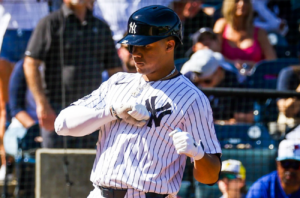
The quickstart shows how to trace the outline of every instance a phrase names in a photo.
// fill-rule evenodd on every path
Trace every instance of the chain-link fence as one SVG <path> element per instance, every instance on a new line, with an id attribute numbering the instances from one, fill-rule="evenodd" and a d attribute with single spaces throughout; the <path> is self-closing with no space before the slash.
<path id="1" fill-rule="evenodd" d="M 174 50 L 174 66 L 207 96 L 213 113 L 215 131 L 222 149 L 221 161 L 231 159 L 240 161 L 245 169 L 244 177 L 237 177 L 240 173 L 224 167 L 219 182 L 212 185 L 201 184 L 193 178 L 193 165 L 188 157 L 178 197 L 217 198 L 229 192 L 229 181 L 238 180 L 235 190 L 244 197 L 255 181 L 277 169 L 276 160 L 279 143 L 288 134 L 294 139 L 300 138 L 298 124 L 300 116 L 299 91 L 300 78 L 299 59 L 299 39 L 300 5 L 298 0 L 271 0 L 267 1 L 247 0 L 146 0 L 139 1 L 121 0 L 76 0 L 72 1 L 66 0 L 38 1 L 34 0 L 18 1 L 0 0 L 0 40 L 2 41 L 0 66 L 1 116 L 1 158 L 0 181 L 3 197 L 34 197 L 38 198 L 63 197 L 73 198 L 87 196 L 93 188 L 92 183 L 88 182 L 93 165 L 92 160 L 100 158 L 94 154 L 102 137 L 98 130 L 83 137 L 65 137 L 57 135 L 54 131 L 54 121 L 62 110 L 81 98 L 88 100 L 91 93 L 114 74 L 121 71 L 131 73 L 136 72 L 134 59 L 128 50 L 131 46 L 116 43 L 125 35 L 129 26 L 128 19 L 133 12 L 148 5 L 163 5 L 175 10 L 182 23 L 182 44 Z M 222 174 L 231 172 L 235 174 L 234 178 Z"/>

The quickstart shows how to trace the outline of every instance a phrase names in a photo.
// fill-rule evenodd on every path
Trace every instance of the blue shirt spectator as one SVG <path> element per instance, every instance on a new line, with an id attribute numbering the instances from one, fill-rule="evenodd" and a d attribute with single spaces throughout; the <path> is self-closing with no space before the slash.
<path id="1" fill-rule="evenodd" d="M 10 98 L 9 105 L 12 117 L 15 117 L 18 113 L 22 111 L 26 111 L 32 119 L 33 119 L 37 122 L 39 121 L 38 120 L 36 112 L 36 105 L 32 94 L 28 88 L 27 87 L 26 81 L 23 68 L 23 64 L 24 60 L 18 62 L 15 66 L 13 71 L 11 75 L 9 86 L 9 94 Z"/>
<path id="2" fill-rule="evenodd" d="M 16 63 L 10 79 L 9 86 L 9 96 L 10 98 L 9 103 L 9 107 L 12 118 L 12 121 L 5 133 L 4 138 L 4 146 L 6 153 L 16 157 L 18 153 L 19 145 L 19 140 L 23 139 L 27 133 L 32 133 L 34 129 L 39 132 L 38 121 L 36 110 L 36 105 L 32 94 L 28 88 L 27 85 L 23 68 L 23 59 Z M 33 134 L 31 134 L 31 140 L 32 144 L 30 146 L 34 147 L 39 146 L 39 142 L 35 141 Z M 41 133 L 47 133 L 46 132 Z M 47 138 L 44 139 L 47 140 Z"/>
<path id="3" fill-rule="evenodd" d="M 300 139 L 296 140 L 297 139 L 290 140 L 282 140 L 279 145 L 278 153 L 278 157 L 276 159 L 277 170 L 261 178 L 253 184 L 253 185 L 249 190 L 246 198 L 300 198 Z"/>
<path id="4" fill-rule="evenodd" d="M 273 171 L 273 172 L 263 177 L 254 183 L 252 187 L 248 190 L 247 198 L 299 198 L 300 196 L 300 189 L 296 192 L 289 195 L 286 194 L 282 188 L 280 184 L 280 181 L 278 176 L 277 171 Z"/>

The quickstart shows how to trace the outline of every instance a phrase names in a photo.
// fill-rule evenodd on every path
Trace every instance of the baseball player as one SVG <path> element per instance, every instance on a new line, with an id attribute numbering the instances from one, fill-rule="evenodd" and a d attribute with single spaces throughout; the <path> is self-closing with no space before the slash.
<path id="1" fill-rule="evenodd" d="M 176 197 L 177 192 L 179 191 L 187 157 L 194 161 L 194 178 L 200 182 L 207 184 L 213 184 L 218 180 L 221 164 L 220 158 L 221 150 L 214 129 L 212 114 L 209 102 L 203 93 L 199 90 L 187 79 L 176 70 L 174 64 L 174 50 L 176 46 L 181 44 L 181 21 L 173 10 L 163 6 L 153 5 L 141 9 L 132 14 L 128 22 L 128 34 L 119 43 L 128 44 L 134 59 L 136 68 L 138 73 L 134 74 L 126 73 L 117 73 L 104 83 L 96 90 L 89 95 L 75 102 L 70 106 L 61 111 L 55 122 L 55 128 L 58 135 L 73 136 L 83 136 L 99 130 L 99 138 L 97 144 L 97 153 L 90 179 L 95 187 L 87 198 L 121 198 L 125 197 L 134 198 L 151 198 Z"/>

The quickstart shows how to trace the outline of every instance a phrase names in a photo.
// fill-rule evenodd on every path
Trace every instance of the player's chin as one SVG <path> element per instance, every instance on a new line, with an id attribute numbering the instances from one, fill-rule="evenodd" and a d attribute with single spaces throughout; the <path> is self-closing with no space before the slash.
<path id="1" fill-rule="evenodd" d="M 136 71 L 141 74 L 146 75 L 148 73 L 146 69 L 142 68 L 136 67 Z"/>

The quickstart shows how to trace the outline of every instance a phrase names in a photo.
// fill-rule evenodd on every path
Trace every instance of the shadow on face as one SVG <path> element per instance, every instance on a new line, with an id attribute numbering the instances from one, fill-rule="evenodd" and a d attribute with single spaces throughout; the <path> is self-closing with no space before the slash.
<path id="1" fill-rule="evenodd" d="M 165 73 L 165 66 L 170 64 L 173 61 L 174 55 L 174 51 L 176 43 L 175 39 L 174 39 L 170 37 L 169 38 L 163 39 L 153 43 L 143 46 L 132 46 L 132 54 L 135 65 L 137 72 L 145 75 L 150 74 L 156 73 L 159 74 L 160 72 Z M 171 65 L 174 67 L 174 66 L 173 62 Z"/>
<path id="2" fill-rule="evenodd" d="M 295 186 L 300 188 L 300 161 L 292 160 L 284 160 L 282 161 L 277 161 L 277 167 L 278 175 L 282 183 L 283 183 L 287 186 L 291 186 L 289 187 Z"/>
<path id="3" fill-rule="evenodd" d="M 249 14 L 250 10 L 250 2 L 251 4 L 250 0 L 236 0 L 235 13 L 236 16 L 247 16 Z"/>

